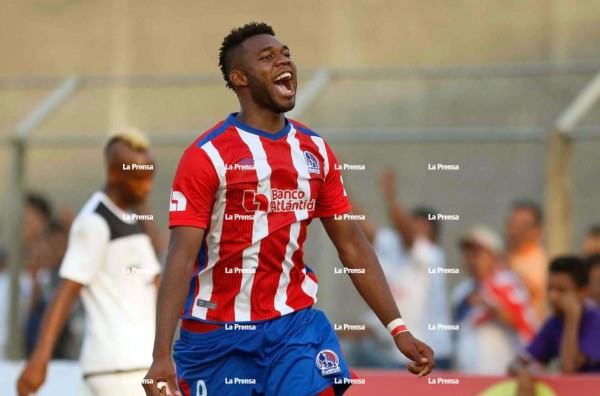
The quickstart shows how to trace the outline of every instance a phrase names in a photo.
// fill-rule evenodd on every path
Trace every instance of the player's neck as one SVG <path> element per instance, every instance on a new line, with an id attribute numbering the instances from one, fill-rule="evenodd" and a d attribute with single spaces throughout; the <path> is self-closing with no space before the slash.
<path id="1" fill-rule="evenodd" d="M 283 113 L 278 113 L 267 109 L 255 107 L 251 109 L 243 108 L 246 106 L 242 106 L 242 108 L 236 117 L 236 119 L 242 123 L 254 128 L 270 133 L 276 133 L 285 127 L 285 118 Z"/>
<path id="2" fill-rule="evenodd" d="M 113 203 L 119 208 L 125 211 L 126 210 L 130 208 L 130 206 L 121 196 L 116 188 L 109 185 L 105 185 L 103 189 L 104 192 Z"/>

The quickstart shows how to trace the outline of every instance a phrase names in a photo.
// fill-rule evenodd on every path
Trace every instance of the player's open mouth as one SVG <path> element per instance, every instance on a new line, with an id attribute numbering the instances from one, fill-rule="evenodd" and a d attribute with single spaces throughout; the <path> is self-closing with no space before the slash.
<path id="1" fill-rule="evenodd" d="M 295 93 L 293 84 L 292 75 L 290 72 L 283 72 L 275 78 L 274 83 L 275 87 L 279 94 L 285 97 L 293 97 Z"/>

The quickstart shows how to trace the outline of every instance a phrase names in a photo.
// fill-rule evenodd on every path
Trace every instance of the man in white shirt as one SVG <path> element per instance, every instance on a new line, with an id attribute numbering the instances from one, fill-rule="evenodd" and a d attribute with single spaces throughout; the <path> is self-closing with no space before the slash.
<path id="1" fill-rule="evenodd" d="M 393 295 L 400 309 L 405 312 L 406 322 L 416 335 L 434 349 L 436 354 L 436 369 L 450 369 L 452 351 L 451 340 L 451 331 L 443 326 L 451 326 L 447 290 L 447 277 L 451 276 L 438 269 L 445 269 L 446 265 L 444 252 L 437 244 L 439 233 L 439 221 L 428 219 L 428 214 L 435 214 L 431 208 L 415 208 L 411 213 L 407 213 L 397 198 L 395 174 L 391 171 L 385 171 L 381 178 L 381 189 L 392 227 L 376 228 L 373 223 L 366 221 L 359 222 L 366 236 L 372 243 Z M 374 316 L 368 314 L 365 318 L 371 332 L 381 349 L 378 353 L 378 362 L 386 366 L 400 366 L 409 362 L 406 358 L 390 347 L 385 334 L 379 330 Z"/>
<path id="2" fill-rule="evenodd" d="M 80 295 L 86 312 L 86 327 L 80 361 L 85 383 L 79 395 L 110 396 L 114 395 L 131 396 L 141 394 L 141 381 L 152 361 L 152 350 L 155 320 L 156 292 L 160 267 L 144 221 L 151 220 L 153 216 L 139 212 L 152 188 L 154 162 L 148 151 L 149 143 L 145 136 L 132 128 L 111 136 L 106 145 L 107 182 L 103 190 L 95 192 L 76 217 L 70 230 L 68 248 L 60 269 L 61 283 L 45 315 L 38 340 L 32 355 L 18 381 L 17 388 L 19 396 L 25 396 L 36 392 L 45 380 L 47 366 L 59 335 L 72 306 Z M 66 394 L 75 394 L 74 390 L 66 390 Z"/>

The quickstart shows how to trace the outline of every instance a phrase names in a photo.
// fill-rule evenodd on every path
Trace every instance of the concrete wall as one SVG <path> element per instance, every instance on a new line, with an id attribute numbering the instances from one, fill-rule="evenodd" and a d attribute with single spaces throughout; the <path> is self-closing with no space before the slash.
<path id="1" fill-rule="evenodd" d="M 1 0 L 0 5 L 0 52 L 4 61 L 0 64 L 0 76 L 127 73 L 136 74 L 174 74 L 216 71 L 218 48 L 223 37 L 232 27 L 254 20 L 266 21 L 274 26 L 278 35 L 291 46 L 293 55 L 302 67 L 335 66 L 340 67 L 369 66 L 440 66 L 460 64 L 476 64 L 599 57 L 600 47 L 593 38 L 600 36 L 600 3 L 593 0 L 502 0 L 426 0 L 346 0 L 208 1 L 186 0 L 105 0 Z"/>

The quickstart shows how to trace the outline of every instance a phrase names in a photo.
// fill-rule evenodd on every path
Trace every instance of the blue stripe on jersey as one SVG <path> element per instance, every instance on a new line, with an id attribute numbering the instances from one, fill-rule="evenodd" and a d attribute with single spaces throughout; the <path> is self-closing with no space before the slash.
<path id="1" fill-rule="evenodd" d="M 198 142 L 196 144 L 197 147 L 201 147 L 208 142 L 217 137 L 229 128 L 231 125 L 226 119 L 220 126 L 216 128 Z"/>
<path id="2" fill-rule="evenodd" d="M 284 127 L 279 131 L 275 133 L 270 133 L 247 125 L 239 121 L 236 117 L 238 113 L 232 113 L 227 117 L 227 122 L 246 132 L 250 133 L 273 140 L 276 140 L 282 137 L 287 135 L 291 129 L 290 123 L 286 118 Z"/>
<path id="3" fill-rule="evenodd" d="M 196 295 L 198 291 L 196 287 L 196 280 L 198 275 L 202 270 L 206 268 L 207 264 L 207 250 L 205 242 L 205 238 L 202 242 L 201 248 L 199 252 L 197 257 L 198 267 L 191 278 L 190 285 L 190 291 L 186 300 L 184 308 L 184 316 L 188 316 Z"/>
<path id="4" fill-rule="evenodd" d="M 301 132 L 310 136 L 313 136 L 321 138 L 321 136 L 315 132 L 311 130 L 301 126 L 293 122 L 294 128 L 300 132 Z"/>

